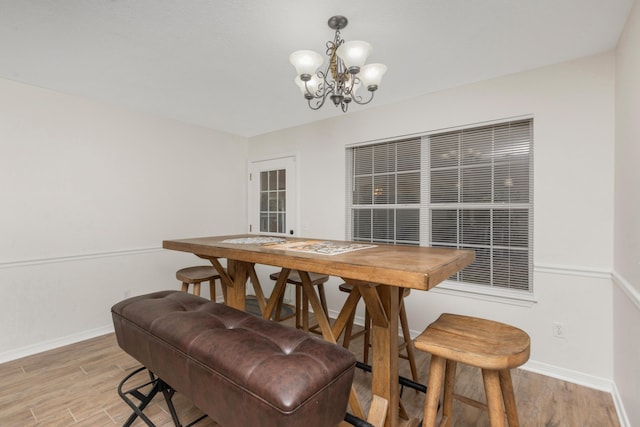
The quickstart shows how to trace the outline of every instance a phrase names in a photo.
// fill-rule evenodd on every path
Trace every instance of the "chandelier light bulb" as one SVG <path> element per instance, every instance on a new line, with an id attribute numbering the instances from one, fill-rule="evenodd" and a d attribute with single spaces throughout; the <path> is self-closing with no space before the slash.
<path id="1" fill-rule="evenodd" d="M 370 91 L 375 91 L 379 87 L 382 77 L 385 73 L 387 71 L 387 67 L 383 64 L 377 63 L 369 64 L 362 67 L 358 76 L 360 78 L 362 85 Z"/>
<path id="2" fill-rule="evenodd" d="M 355 75 L 365 63 L 372 50 L 372 46 L 368 43 L 363 41 L 352 41 L 350 42 L 346 42 L 339 46 L 336 52 L 338 56 L 344 63 L 349 72 Z"/>
<path id="3" fill-rule="evenodd" d="M 322 80 L 315 75 L 311 75 L 311 79 L 307 81 L 305 87 L 305 81 L 302 80 L 300 76 L 296 76 L 294 80 L 295 84 L 299 87 L 303 96 L 307 99 L 312 99 L 317 92 Z"/>
<path id="4" fill-rule="evenodd" d="M 295 68 L 298 75 L 313 75 L 316 71 L 323 63 L 323 59 L 321 55 L 313 51 L 307 50 L 301 50 L 292 53 L 289 57 L 290 62 Z"/>

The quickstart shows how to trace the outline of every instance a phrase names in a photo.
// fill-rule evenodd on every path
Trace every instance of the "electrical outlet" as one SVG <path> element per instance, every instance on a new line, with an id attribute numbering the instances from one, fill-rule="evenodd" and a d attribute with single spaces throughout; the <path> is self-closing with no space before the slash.
<path id="1" fill-rule="evenodd" d="M 566 329 L 564 323 L 560 322 L 554 322 L 553 325 L 553 336 L 559 338 L 566 339 L 567 335 L 566 334 Z"/>

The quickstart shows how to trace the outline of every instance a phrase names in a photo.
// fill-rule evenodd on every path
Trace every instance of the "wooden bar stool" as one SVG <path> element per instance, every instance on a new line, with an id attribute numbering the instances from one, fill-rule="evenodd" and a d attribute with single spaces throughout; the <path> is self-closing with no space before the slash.
<path id="1" fill-rule="evenodd" d="M 190 283 L 194 285 L 193 291 L 194 295 L 200 296 L 201 283 L 209 280 L 210 298 L 212 301 L 216 301 L 216 290 L 215 281 L 221 278 L 220 277 L 214 267 L 210 266 L 195 266 L 181 269 L 176 272 L 176 278 L 183 283 L 181 290 L 184 292 L 188 292 Z"/>
<path id="2" fill-rule="evenodd" d="M 443 314 L 415 340 L 415 348 L 432 354 L 424 413 L 423 427 L 435 427 L 439 398 L 443 380 L 445 384 L 440 426 L 449 426 L 451 422 L 451 412 L 453 399 L 484 409 L 488 409 L 490 426 L 504 426 L 503 401 L 509 426 L 515 427 L 519 425 L 515 399 L 510 370 L 522 365 L 528 360 L 530 352 L 530 339 L 527 333 L 513 326 L 489 320 L 452 314 Z M 454 393 L 457 362 L 481 368 L 487 404 L 482 403 Z"/>
<path id="3" fill-rule="evenodd" d="M 413 381 L 418 382 L 418 377 L 415 359 L 413 343 L 411 339 L 407 316 L 404 302 L 404 298 L 410 294 L 410 289 L 407 288 L 403 290 L 402 298 L 400 298 L 399 317 L 401 327 L 403 334 L 403 342 L 399 347 L 399 357 L 409 361 Z M 365 309 L 365 314 L 364 329 L 353 334 L 353 328 L 356 311 L 356 305 L 354 305 L 344 332 L 343 347 L 348 349 L 351 340 L 359 336 L 364 335 L 363 362 L 368 365 L 368 358 L 370 345 L 371 325 L 371 320 L 368 311 Z M 347 293 L 351 293 L 353 289 L 352 285 L 344 283 L 339 286 L 340 290 Z M 402 352 L 406 350 L 406 355 Z"/>
<path id="4" fill-rule="evenodd" d="M 304 291 L 301 277 L 297 271 L 292 270 L 287 279 L 287 283 L 295 285 L 295 305 L 296 329 L 302 329 L 306 331 L 312 331 L 318 328 L 318 324 L 309 326 L 309 303 L 307 295 Z M 321 304 L 328 318 L 328 312 L 324 287 L 324 283 L 328 282 L 329 275 L 314 273 L 309 273 L 310 278 L 313 285 L 317 286 Z M 275 320 L 279 321 L 280 310 L 284 297 L 283 293 L 276 308 L 276 315 Z M 281 272 L 276 272 L 269 275 L 272 280 L 277 281 Z"/>

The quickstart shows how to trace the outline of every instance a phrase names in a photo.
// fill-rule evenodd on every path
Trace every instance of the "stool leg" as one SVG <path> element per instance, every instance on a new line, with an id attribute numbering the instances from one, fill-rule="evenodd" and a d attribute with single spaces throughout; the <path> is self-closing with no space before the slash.
<path id="1" fill-rule="evenodd" d="M 355 306 L 350 315 L 345 328 L 343 342 L 343 347 L 347 349 L 349 348 L 349 347 L 351 336 L 353 332 L 353 326 L 356 312 L 355 308 Z"/>
<path id="2" fill-rule="evenodd" d="M 499 371 L 500 382 L 501 386 L 504 403 L 508 421 L 509 427 L 519 427 L 519 423 L 512 380 L 509 369 Z"/>
<path id="3" fill-rule="evenodd" d="M 490 424 L 493 427 L 504 427 L 504 414 L 502 406 L 502 394 L 500 386 L 500 381 L 498 371 L 486 369 L 482 369 L 482 374 L 483 378 L 488 410 L 489 414 Z"/>
<path id="4" fill-rule="evenodd" d="M 221 281 L 221 287 L 223 295 L 223 303 L 226 304 L 227 302 L 227 288 L 222 280 Z"/>
<path id="5" fill-rule="evenodd" d="M 277 321 L 281 321 L 281 314 L 282 306 L 284 302 L 284 292 L 283 292 L 278 299 L 277 304 L 276 302 L 275 312 L 273 316 L 274 320 Z"/>
<path id="6" fill-rule="evenodd" d="M 303 326 L 303 330 L 308 332 L 309 330 L 309 302 L 308 297 L 306 292 L 302 288 L 301 292 L 302 296 L 302 306 Z M 300 286 L 296 286 L 297 288 Z"/>
<path id="7" fill-rule="evenodd" d="M 299 286 L 295 285 L 295 297 L 296 303 L 295 301 L 296 311 L 296 327 L 297 329 L 301 329 L 303 328 L 302 321 L 303 318 L 301 310 L 302 310 L 302 300 L 301 289 Z"/>
<path id="8" fill-rule="evenodd" d="M 199 296 L 200 296 L 201 284 L 200 282 L 194 284 L 194 295 Z"/>
<path id="9" fill-rule="evenodd" d="M 438 408 L 438 403 L 442 386 L 442 382 L 444 374 L 445 362 L 444 358 L 433 355 L 431 357 L 427 391 L 425 402 L 423 422 L 422 427 L 435 427 Z"/>
<path id="10" fill-rule="evenodd" d="M 323 283 L 317 285 L 321 304 L 326 316 L 328 317 L 328 310 L 324 285 Z"/>
<path id="11" fill-rule="evenodd" d="M 188 292 L 189 284 L 186 282 L 182 282 L 181 291 L 184 292 Z"/>
<path id="12" fill-rule="evenodd" d="M 453 396 L 455 385 L 455 379 L 457 367 L 457 362 L 452 360 L 446 360 L 446 366 L 444 384 L 443 413 L 443 421 L 445 422 L 440 425 L 444 427 L 449 427 L 451 423 L 452 408 Z"/>
<path id="13" fill-rule="evenodd" d="M 403 333 L 404 342 L 406 346 L 407 358 L 409 362 L 413 380 L 418 382 L 418 375 L 415 360 L 413 341 L 411 339 L 407 316 L 404 304 L 401 298 L 400 311 L 400 321 Z"/>
<path id="14" fill-rule="evenodd" d="M 216 281 L 217 280 L 213 279 L 209 281 L 210 299 L 212 301 L 216 301 Z"/>
<path id="15" fill-rule="evenodd" d="M 365 330 L 364 339 L 363 360 L 365 364 L 368 364 L 370 343 L 371 337 L 371 319 L 369 313 L 365 308 L 365 317 L 364 324 Z"/>

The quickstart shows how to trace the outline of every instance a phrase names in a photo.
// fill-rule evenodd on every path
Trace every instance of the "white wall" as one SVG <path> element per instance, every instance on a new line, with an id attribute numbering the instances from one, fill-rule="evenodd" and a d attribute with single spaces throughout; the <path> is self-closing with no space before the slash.
<path id="1" fill-rule="evenodd" d="M 111 328 L 110 306 L 128 294 L 133 295 L 158 289 L 179 288 L 174 272 L 177 268 L 202 262 L 196 256 L 161 250 L 162 239 L 244 232 L 246 224 L 246 191 L 244 185 L 229 184 L 246 181 L 247 139 L 170 120 L 156 118 L 5 80 L 0 81 L 0 324 L 0 362 L 107 331 Z"/>
<path id="2" fill-rule="evenodd" d="M 640 425 L 640 329 L 640 168 L 638 167 L 640 155 L 640 5 L 636 0 L 616 52 L 616 142 L 615 165 L 615 218 L 614 275 L 617 288 L 614 294 L 614 377 L 620 400 L 627 412 L 628 425 Z"/>
<path id="3" fill-rule="evenodd" d="M 301 226 L 307 236 L 340 239 L 345 237 L 345 146 L 349 144 L 519 116 L 532 116 L 534 120 L 534 153 L 535 157 L 534 280 L 536 303 L 523 306 L 470 298 L 436 290 L 427 293 L 413 292 L 407 304 L 412 332 L 417 333 L 444 311 L 467 313 L 507 322 L 524 328 L 532 336 L 532 353 L 529 368 L 600 388 L 610 389 L 613 376 L 612 328 L 613 198 L 614 132 L 614 54 L 608 53 L 422 96 L 397 104 L 372 108 L 358 112 L 354 105 L 350 114 L 333 119 L 250 138 L 249 158 L 264 158 L 277 153 L 296 151 L 299 155 Z M 553 321 L 564 322 L 568 336 L 566 340 L 552 337 Z M 344 298 L 334 287 L 328 296 L 331 309 L 338 310 Z"/>

